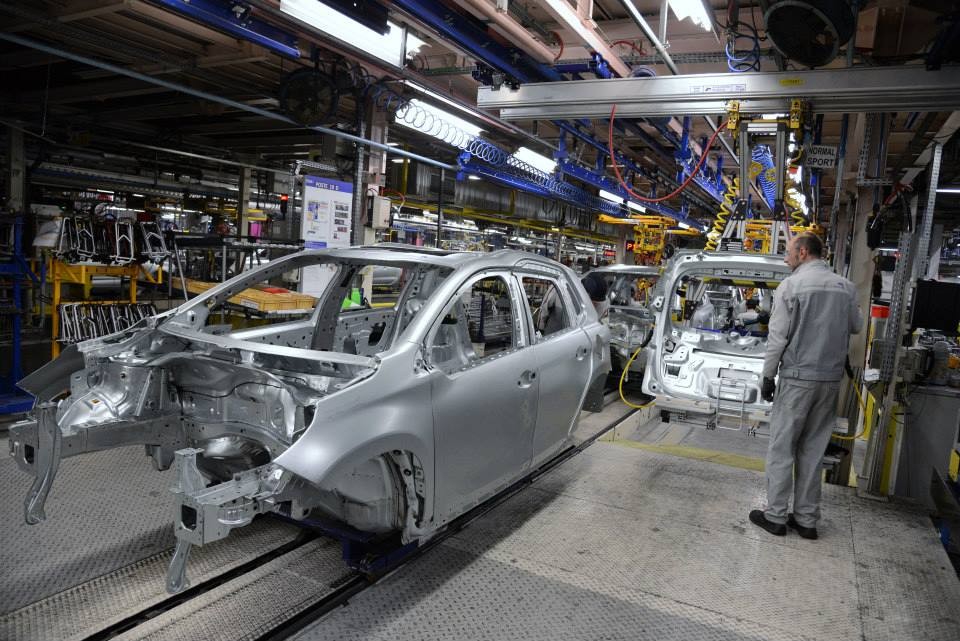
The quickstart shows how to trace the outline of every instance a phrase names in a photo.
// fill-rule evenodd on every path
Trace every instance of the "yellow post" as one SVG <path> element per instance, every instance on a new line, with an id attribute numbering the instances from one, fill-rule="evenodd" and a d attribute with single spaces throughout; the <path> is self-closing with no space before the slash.
<path id="1" fill-rule="evenodd" d="M 138 279 L 140 269 L 139 265 L 132 265 L 128 272 L 130 279 L 129 292 L 130 303 L 136 303 Z"/>
<path id="2" fill-rule="evenodd" d="M 59 273 L 60 260 L 52 260 L 48 272 L 53 280 L 53 289 L 51 314 L 52 324 L 52 358 L 58 357 L 60 352 L 60 347 L 58 341 L 60 324 L 59 309 L 61 294 L 61 283 Z"/>

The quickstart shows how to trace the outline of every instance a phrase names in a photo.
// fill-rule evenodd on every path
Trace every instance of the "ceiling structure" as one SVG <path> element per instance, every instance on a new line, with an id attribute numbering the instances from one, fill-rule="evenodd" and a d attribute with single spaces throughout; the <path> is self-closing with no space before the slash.
<path id="1" fill-rule="evenodd" d="M 400 68 L 372 57 L 360 43 L 341 42 L 283 11 L 281 0 L 193 2 L 247 12 L 252 28 L 296 47 L 296 57 L 178 8 L 173 0 L 16 0 L 0 5 L 0 33 L 46 45 L 53 51 L 88 57 L 142 75 L 135 78 L 0 38 L 0 67 L 6 87 L 0 96 L 0 124 L 11 124 L 28 132 L 32 160 L 122 174 L 170 173 L 212 183 L 229 181 L 240 164 L 286 172 L 292 162 L 326 150 L 341 177 L 351 177 L 351 154 L 324 141 L 324 135 L 282 118 L 281 96 L 285 81 L 294 71 L 320 68 L 338 83 L 339 102 L 322 126 L 355 134 L 358 97 L 371 85 L 451 111 L 450 107 L 401 83 L 409 80 L 472 108 L 481 80 L 499 82 L 588 78 L 593 54 L 599 53 L 613 75 L 642 74 L 668 75 L 672 72 L 620 0 L 532 0 L 525 2 L 482 0 L 447 0 L 364 3 L 368 8 L 387 7 L 390 20 L 407 28 L 425 43 Z M 874 0 L 860 3 L 854 65 L 923 64 L 923 56 L 943 26 L 937 20 L 959 8 L 957 2 Z M 682 141 L 682 112 L 674 118 L 636 120 L 614 133 L 616 151 L 636 166 L 634 186 L 664 195 L 678 184 L 676 152 Z M 941 183 L 960 183 L 960 160 L 947 113 L 890 113 L 887 122 L 887 167 L 873 172 L 889 176 L 896 168 L 909 167 L 935 137 L 946 144 Z M 680 74 L 728 72 L 726 45 L 730 3 L 713 0 L 713 29 L 707 30 L 667 12 L 666 49 Z M 506 123 L 493 114 L 454 112 L 483 129 L 482 137 L 508 153 L 524 146 L 550 157 L 558 150 L 564 125 L 544 119 Z M 587 169 L 610 169 L 606 119 L 573 124 L 581 139 L 568 130 L 564 140 L 570 160 Z M 801 68 L 779 56 L 763 30 L 763 0 L 740 2 L 740 32 L 757 31 L 757 61 L 760 71 Z M 452 166 L 461 150 L 431 136 L 393 124 L 385 139 L 404 149 Z M 717 194 L 693 184 L 664 205 L 704 223 L 716 213 Z M 632 3 L 656 34 L 662 34 L 661 0 L 640 0 Z M 725 181 L 737 173 L 736 159 L 719 143 L 710 151 L 707 166 L 721 164 Z M 822 122 L 821 143 L 839 144 L 842 116 L 827 113 Z M 695 155 L 712 131 L 704 118 L 690 120 L 690 142 Z M 824 172 L 820 186 L 820 211 L 830 208 L 835 192 L 833 172 Z M 480 58 L 499 48 L 505 61 L 528 77 L 514 77 Z M 941 207 L 948 218 L 960 212 L 960 197 Z M 598 185 L 567 177 L 579 189 L 595 195 Z M 228 100 L 226 105 L 203 98 L 207 93 Z M 842 53 L 828 67 L 846 66 Z"/>

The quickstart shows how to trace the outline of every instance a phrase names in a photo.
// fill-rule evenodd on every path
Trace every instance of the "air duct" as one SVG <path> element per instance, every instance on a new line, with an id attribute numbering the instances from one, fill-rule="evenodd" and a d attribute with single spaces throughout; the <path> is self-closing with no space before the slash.
<path id="1" fill-rule="evenodd" d="M 789 59 L 811 68 L 822 66 L 833 60 L 837 55 L 841 46 L 847 43 L 854 34 L 855 22 L 853 10 L 847 0 L 779 0 L 770 4 L 764 16 L 767 33 L 776 49 Z"/>

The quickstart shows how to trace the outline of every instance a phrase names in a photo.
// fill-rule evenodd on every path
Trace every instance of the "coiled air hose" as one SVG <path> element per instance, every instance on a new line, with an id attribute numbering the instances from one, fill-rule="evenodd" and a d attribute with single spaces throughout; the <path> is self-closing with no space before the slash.
<path id="1" fill-rule="evenodd" d="M 739 176 L 734 178 L 723 194 L 723 200 L 720 206 L 720 209 L 715 219 L 711 230 L 708 234 L 708 239 L 705 248 L 708 251 L 715 251 L 719 245 L 719 242 L 725 229 L 727 221 L 734 212 L 735 207 L 734 200 L 740 189 Z"/>
<path id="2" fill-rule="evenodd" d="M 757 177 L 757 181 L 767 203 L 772 205 L 776 195 L 776 186 L 774 181 L 768 180 L 767 173 L 768 170 L 774 168 L 774 160 L 770 148 L 765 145 L 757 145 L 752 150 L 751 155 L 752 161 L 758 163 L 761 169 Z"/>
<path id="3" fill-rule="evenodd" d="M 791 220 L 791 224 L 803 227 L 807 225 L 807 222 L 803 215 L 799 202 L 791 195 L 787 195 L 785 201 L 791 208 L 790 216 Z"/>

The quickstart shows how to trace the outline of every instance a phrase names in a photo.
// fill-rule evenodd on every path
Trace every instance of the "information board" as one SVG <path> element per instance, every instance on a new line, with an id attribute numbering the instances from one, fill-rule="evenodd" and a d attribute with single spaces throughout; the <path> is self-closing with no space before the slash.
<path id="1" fill-rule="evenodd" d="M 301 237 L 304 241 L 306 249 L 319 249 L 349 247 L 352 223 L 352 205 L 353 187 L 351 183 L 313 176 L 306 176 L 304 180 L 302 217 L 301 222 Z M 303 268 L 299 288 L 301 292 L 315 296 L 320 296 L 332 278 L 335 270 L 324 266 Z"/>

